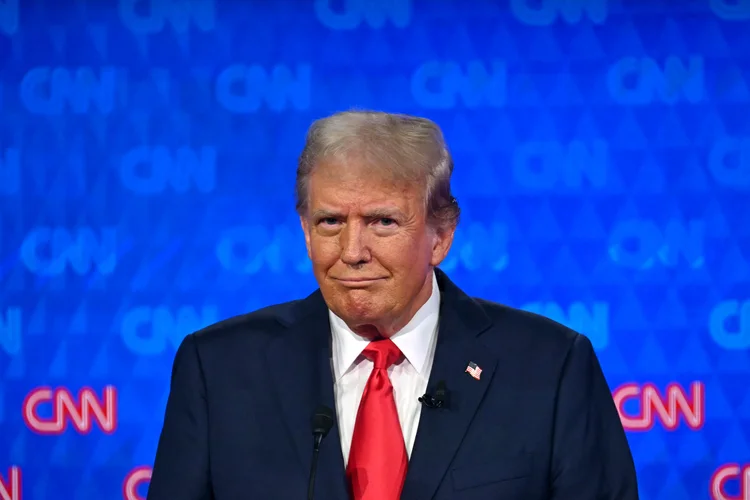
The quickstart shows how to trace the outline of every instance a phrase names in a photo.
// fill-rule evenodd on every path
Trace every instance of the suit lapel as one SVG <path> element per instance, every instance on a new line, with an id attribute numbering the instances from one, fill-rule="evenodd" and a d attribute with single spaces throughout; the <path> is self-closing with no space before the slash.
<path id="1" fill-rule="evenodd" d="M 307 479 L 311 463 L 313 439 L 311 429 L 311 416 L 320 404 L 336 410 L 330 361 L 330 328 L 326 307 L 319 290 L 299 303 L 291 317 L 281 319 L 290 327 L 271 342 L 267 351 L 267 371 L 281 408 L 280 416 L 285 423 L 302 467 L 303 476 Z M 321 445 L 316 481 L 316 498 L 343 500 L 347 498 L 345 470 L 341 450 L 338 427 L 335 422 L 333 427 Z"/>
<path id="2" fill-rule="evenodd" d="M 444 477 L 493 377 L 497 361 L 496 357 L 485 348 L 478 337 L 492 324 L 477 302 L 463 294 L 442 272 L 436 271 L 441 290 L 441 309 L 439 325 L 438 341 L 428 387 L 433 391 L 439 381 L 445 381 L 448 397 L 448 407 L 444 409 L 422 409 L 418 430 L 402 495 L 403 500 L 421 500 L 431 498 Z M 471 361 L 482 369 L 478 380 L 465 371 Z"/>

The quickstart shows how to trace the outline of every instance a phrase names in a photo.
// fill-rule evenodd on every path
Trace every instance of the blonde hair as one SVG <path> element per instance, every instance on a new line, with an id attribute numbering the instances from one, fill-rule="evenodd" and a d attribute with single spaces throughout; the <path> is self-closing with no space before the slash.
<path id="1" fill-rule="evenodd" d="M 458 224 L 460 210 L 457 200 L 452 196 L 450 183 L 453 167 L 453 161 L 439 126 L 431 120 L 419 117 L 375 111 L 353 110 L 339 113 L 314 121 L 308 131 L 304 148 L 299 158 L 296 179 L 296 210 L 302 217 L 307 213 L 309 178 L 315 167 L 323 161 L 334 160 L 345 162 L 354 158 L 366 161 L 358 162 L 358 166 L 366 165 L 380 174 L 395 180 L 423 183 L 425 188 L 425 208 L 428 220 L 434 227 L 454 226 Z"/>

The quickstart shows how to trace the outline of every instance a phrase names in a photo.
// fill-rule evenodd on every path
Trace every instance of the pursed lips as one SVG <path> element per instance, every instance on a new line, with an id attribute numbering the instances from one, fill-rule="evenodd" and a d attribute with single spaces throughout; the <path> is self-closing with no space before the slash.
<path id="1" fill-rule="evenodd" d="M 358 277 L 356 278 L 334 278 L 343 281 L 371 281 L 379 279 L 383 279 L 379 277 Z"/>
<path id="2" fill-rule="evenodd" d="M 361 284 L 366 284 L 385 279 L 386 278 L 380 277 L 359 277 L 345 278 L 341 278 L 335 277 L 334 280 L 342 283 L 343 284 L 354 285 Z"/>

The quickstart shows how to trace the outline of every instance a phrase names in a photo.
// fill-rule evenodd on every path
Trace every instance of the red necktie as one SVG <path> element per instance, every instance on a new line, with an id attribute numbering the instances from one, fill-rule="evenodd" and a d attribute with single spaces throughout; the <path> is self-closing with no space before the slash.
<path id="1" fill-rule="evenodd" d="M 374 367 L 363 392 L 356 419 L 346 473 L 349 480 L 353 500 L 399 500 L 407 470 L 408 460 L 402 431 L 393 394 L 393 387 L 386 371 L 401 356 L 401 352 L 390 339 L 370 342 L 362 354 L 374 363 Z"/>

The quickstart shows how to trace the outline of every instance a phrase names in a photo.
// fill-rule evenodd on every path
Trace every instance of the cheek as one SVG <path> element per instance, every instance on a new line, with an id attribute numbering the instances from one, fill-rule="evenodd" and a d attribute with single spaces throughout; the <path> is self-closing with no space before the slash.
<path id="1" fill-rule="evenodd" d="M 313 236 L 310 241 L 311 257 L 314 264 L 323 265 L 338 260 L 340 249 L 334 238 L 322 238 Z"/>
<path id="2" fill-rule="evenodd" d="M 400 271 L 407 273 L 413 269 L 415 264 L 423 262 L 431 259 L 432 249 L 419 239 L 409 238 L 384 240 L 373 252 L 380 262 Z"/>

